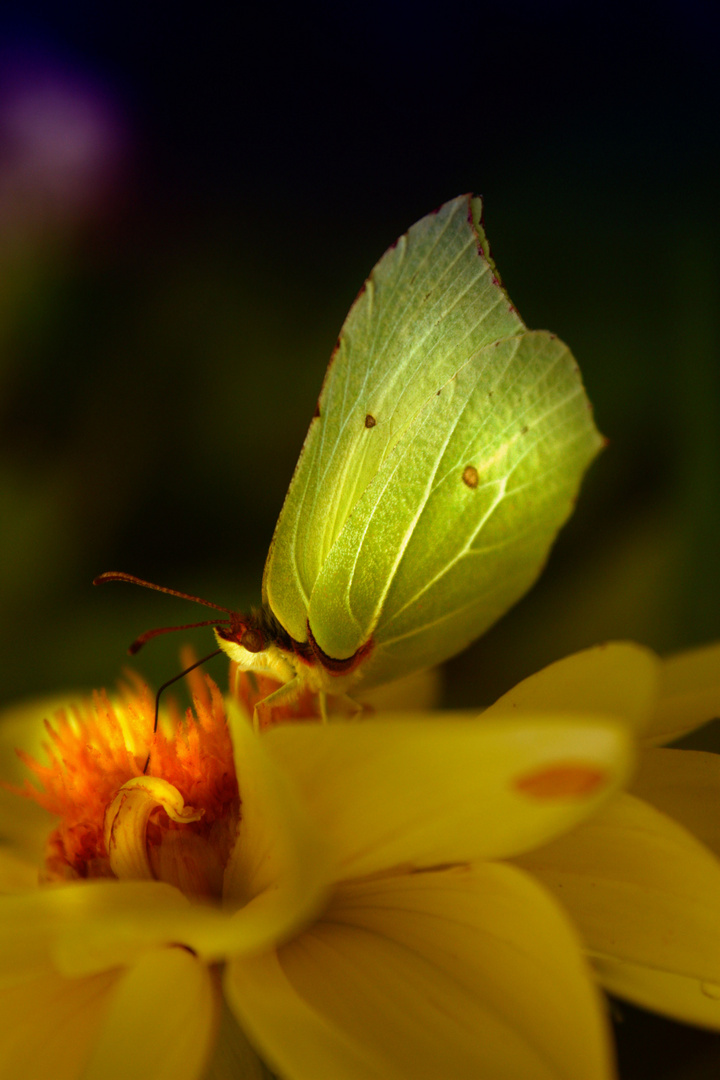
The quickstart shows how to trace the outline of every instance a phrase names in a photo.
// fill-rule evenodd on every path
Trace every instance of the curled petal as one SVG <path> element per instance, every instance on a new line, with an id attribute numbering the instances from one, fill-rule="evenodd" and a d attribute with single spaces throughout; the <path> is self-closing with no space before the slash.
<path id="1" fill-rule="evenodd" d="M 181 793 L 171 784 L 160 778 L 143 776 L 134 778 L 124 784 L 106 811 L 104 827 L 104 839 L 113 873 L 120 879 L 152 879 L 154 875 L 147 852 L 146 831 L 150 817 L 158 808 L 162 808 L 171 820 L 182 824 L 200 820 L 204 811 L 185 806 Z"/>

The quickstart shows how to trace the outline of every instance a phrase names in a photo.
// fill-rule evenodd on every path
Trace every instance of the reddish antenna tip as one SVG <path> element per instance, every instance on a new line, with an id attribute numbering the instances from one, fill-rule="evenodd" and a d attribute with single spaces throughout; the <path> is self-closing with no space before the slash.
<path id="1" fill-rule="evenodd" d="M 126 580 L 123 574 L 112 572 L 105 572 L 93 578 L 92 585 L 98 585 L 108 581 L 117 580 Z"/>

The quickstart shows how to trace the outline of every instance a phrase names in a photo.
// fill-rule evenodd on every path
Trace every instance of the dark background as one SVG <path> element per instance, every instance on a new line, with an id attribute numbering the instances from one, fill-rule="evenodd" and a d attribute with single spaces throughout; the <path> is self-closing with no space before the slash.
<path id="1" fill-rule="evenodd" d="M 485 704 L 521 677 L 571 650 L 612 637 L 632 637 L 665 652 L 720 637 L 720 474 L 718 36 L 711 0 L 637 4 L 516 1 L 513 5 L 396 3 L 265 5 L 244 13 L 211 3 L 190 7 L 5 2 L 0 19 L 0 690 L 3 699 L 114 682 L 130 640 L 147 627 L 204 618 L 201 608 L 121 585 L 93 590 L 89 581 L 102 570 L 121 569 L 234 606 L 257 602 L 264 556 L 338 330 L 358 287 L 384 249 L 417 218 L 463 190 L 483 193 L 488 233 L 509 293 L 530 326 L 555 330 L 574 348 L 608 446 L 594 467 L 540 585 L 486 638 L 448 667 L 447 702 Z M 720 1039 L 624 1008 L 619 1031 L 623 1079 L 714 1077 L 720 1065 Z M 177 639 L 154 642 L 137 666 L 156 684 L 178 671 Z M 197 631 L 196 649 L 211 648 L 208 632 Z"/>

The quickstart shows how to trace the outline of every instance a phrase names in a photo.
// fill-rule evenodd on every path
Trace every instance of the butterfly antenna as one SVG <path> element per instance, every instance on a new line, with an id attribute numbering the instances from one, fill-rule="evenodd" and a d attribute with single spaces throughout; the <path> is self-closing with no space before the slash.
<path id="1" fill-rule="evenodd" d="M 189 624 L 151 629 L 142 634 L 132 642 L 128 649 L 128 653 L 132 655 L 136 654 L 148 641 L 160 635 L 171 632 L 194 628 L 209 626 L 217 626 L 231 621 L 228 619 L 213 619 Z"/>
<path id="2" fill-rule="evenodd" d="M 161 685 L 156 694 L 154 723 L 153 730 L 153 736 L 157 734 L 159 719 L 159 710 L 160 698 L 163 691 L 190 672 L 221 652 L 221 649 L 216 649 L 205 657 L 195 662 L 175 676 Z M 151 752 L 149 751 L 143 770 L 143 774 L 146 774 L 150 760 Z"/>
<path id="3" fill-rule="evenodd" d="M 197 596 L 155 584 L 130 574 L 122 572 L 105 572 L 95 578 L 92 584 L 97 585 L 112 581 L 121 581 L 137 585 L 181 598 L 207 606 L 231 615 L 232 609 L 215 604 Z"/>
<path id="4" fill-rule="evenodd" d="M 232 609 L 215 604 L 197 596 L 173 589 L 161 586 L 124 572 L 106 572 L 93 579 L 93 585 L 103 584 L 110 581 L 121 581 L 137 585 L 204 605 L 232 616 Z M 227 619 L 215 619 L 177 626 L 165 627 L 150 630 L 142 634 L 131 643 L 128 650 L 129 655 L 134 655 L 150 640 L 162 634 L 182 630 L 207 626 L 214 626 L 231 621 Z"/>

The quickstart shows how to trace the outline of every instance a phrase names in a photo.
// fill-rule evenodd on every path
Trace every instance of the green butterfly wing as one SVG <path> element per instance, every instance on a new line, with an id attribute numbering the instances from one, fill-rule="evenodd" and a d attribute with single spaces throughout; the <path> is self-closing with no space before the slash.
<path id="1" fill-rule="evenodd" d="M 547 332 L 524 332 L 480 349 L 434 395 L 393 448 L 356 505 L 322 566 L 310 599 L 309 620 L 316 642 L 334 657 L 349 657 L 372 636 L 375 648 L 363 666 L 363 688 L 372 686 L 448 658 L 481 634 L 527 590 L 539 574 L 556 533 L 571 511 L 583 472 L 601 445 L 572 355 L 564 344 Z"/>
<path id="2" fill-rule="evenodd" d="M 524 325 L 498 280 L 481 223 L 481 199 L 461 195 L 418 222 L 388 250 L 375 267 L 349 312 L 330 362 L 318 404 L 274 534 L 263 578 L 263 599 L 295 640 L 306 641 L 311 598 L 329 555 L 349 517 L 392 450 L 403 439 L 424 407 L 462 366 L 483 347 L 524 330 Z M 320 631 L 331 655 L 342 655 L 330 629 Z M 337 611 L 341 622 L 348 616 Z"/>
<path id="3" fill-rule="evenodd" d="M 379 261 L 351 309 L 333 354 L 311 426 L 276 528 L 264 574 L 264 600 L 295 640 L 306 641 L 308 620 L 319 648 L 336 659 L 349 658 L 372 637 L 374 648 L 362 667 L 362 685 L 367 688 L 448 658 L 484 631 L 530 587 L 542 568 L 555 535 L 571 511 L 583 473 L 601 445 L 573 356 L 553 334 L 527 331 L 497 278 L 480 220 L 481 200 L 463 195 L 417 223 Z"/>

